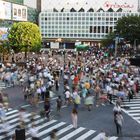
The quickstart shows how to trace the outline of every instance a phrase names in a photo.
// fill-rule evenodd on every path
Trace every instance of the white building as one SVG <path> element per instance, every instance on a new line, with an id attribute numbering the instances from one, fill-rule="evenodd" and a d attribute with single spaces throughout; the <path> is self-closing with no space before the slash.
<path id="1" fill-rule="evenodd" d="M 74 41 L 79 40 L 85 41 L 87 40 L 91 41 L 96 40 L 100 40 L 104 38 L 108 33 L 114 31 L 117 20 L 123 16 L 134 15 L 139 15 L 138 8 L 139 8 L 139 4 L 138 0 L 85 0 L 42 0 L 41 7 L 41 12 L 39 16 L 39 24 L 43 38 L 49 40 L 53 39 L 55 40 L 59 38 L 66 39 L 73 39 Z"/>

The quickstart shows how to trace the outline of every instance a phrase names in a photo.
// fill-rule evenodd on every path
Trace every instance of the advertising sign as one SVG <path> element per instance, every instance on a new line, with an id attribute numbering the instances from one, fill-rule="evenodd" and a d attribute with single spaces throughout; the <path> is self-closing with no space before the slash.
<path id="1" fill-rule="evenodd" d="M 8 28 L 0 28 L 0 40 L 6 40 L 8 35 Z"/>
<path id="2" fill-rule="evenodd" d="M 0 19 L 6 19 L 11 20 L 11 3 L 3 1 L 0 0 Z"/>
<path id="3" fill-rule="evenodd" d="M 52 42 L 50 43 L 51 49 L 59 49 L 59 42 Z"/>
<path id="4" fill-rule="evenodd" d="M 27 21 L 27 7 L 25 6 L 20 5 L 16 4 L 12 4 L 12 11 L 13 15 L 12 13 L 13 19 L 13 20 L 22 21 Z"/>

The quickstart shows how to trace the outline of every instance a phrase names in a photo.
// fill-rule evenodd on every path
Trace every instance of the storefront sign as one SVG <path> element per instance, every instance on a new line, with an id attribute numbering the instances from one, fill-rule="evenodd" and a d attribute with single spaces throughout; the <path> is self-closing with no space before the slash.
<path id="1" fill-rule="evenodd" d="M 13 18 L 13 20 L 23 21 L 27 21 L 27 7 L 25 6 L 20 5 L 16 4 L 12 4 Z"/>
<path id="2" fill-rule="evenodd" d="M 11 3 L 3 1 L 0 1 L 0 19 L 6 19 L 11 20 Z"/>
<path id="3" fill-rule="evenodd" d="M 122 8 L 122 9 L 126 8 L 130 9 L 134 8 L 134 7 L 133 3 L 132 5 L 126 3 L 124 4 L 118 4 L 116 3 L 114 4 L 108 1 L 107 0 L 104 4 L 105 7 L 108 8 Z"/>

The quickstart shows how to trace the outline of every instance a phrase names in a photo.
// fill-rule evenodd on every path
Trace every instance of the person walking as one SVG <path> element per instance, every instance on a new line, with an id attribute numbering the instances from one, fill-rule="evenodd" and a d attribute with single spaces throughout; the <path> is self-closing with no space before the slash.
<path id="1" fill-rule="evenodd" d="M 72 119 L 72 123 L 75 130 L 77 127 L 78 117 L 78 113 L 76 109 L 74 107 L 71 114 Z"/>
<path id="2" fill-rule="evenodd" d="M 33 123 L 31 127 L 29 130 L 29 134 L 31 135 L 32 139 L 33 140 L 40 140 L 38 134 L 38 130 Z"/>
<path id="3" fill-rule="evenodd" d="M 45 114 L 47 119 L 50 120 L 50 101 L 48 100 L 46 100 L 44 106 Z"/>
<path id="4" fill-rule="evenodd" d="M 117 112 L 119 113 L 116 113 L 115 118 L 115 122 L 117 133 L 117 135 L 122 135 L 122 128 L 123 122 L 124 120 L 122 115 L 121 112 Z"/>
<path id="5" fill-rule="evenodd" d="M 59 114 L 60 116 L 60 112 L 62 105 L 62 100 L 60 95 L 59 94 L 57 101 L 56 99 L 57 105 L 57 111 Z"/>

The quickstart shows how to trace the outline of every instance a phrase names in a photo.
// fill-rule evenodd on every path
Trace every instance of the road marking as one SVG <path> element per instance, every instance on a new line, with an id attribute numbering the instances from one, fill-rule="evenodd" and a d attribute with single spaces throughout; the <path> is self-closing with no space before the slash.
<path id="1" fill-rule="evenodd" d="M 84 140 L 91 135 L 97 131 L 91 130 L 82 135 L 78 138 L 75 140 Z"/>
<path id="2" fill-rule="evenodd" d="M 82 127 L 79 128 L 72 132 L 66 135 L 60 139 L 58 140 L 67 140 L 79 133 L 84 130 L 86 129 Z"/>

